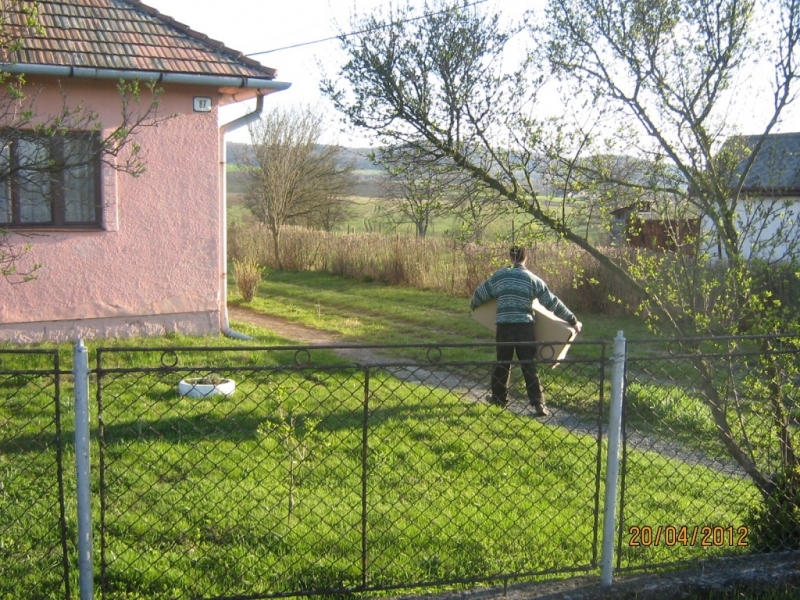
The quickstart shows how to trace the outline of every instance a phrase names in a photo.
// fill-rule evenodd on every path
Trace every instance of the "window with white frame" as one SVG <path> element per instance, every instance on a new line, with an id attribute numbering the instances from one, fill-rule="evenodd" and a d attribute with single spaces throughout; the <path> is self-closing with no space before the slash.
<path id="1" fill-rule="evenodd" d="M 12 229 L 65 228 L 92 229 L 102 227 L 102 210 L 100 178 L 100 157 L 98 135 L 80 133 L 51 136 L 43 136 L 16 131 L 0 133 L 0 228 Z"/>

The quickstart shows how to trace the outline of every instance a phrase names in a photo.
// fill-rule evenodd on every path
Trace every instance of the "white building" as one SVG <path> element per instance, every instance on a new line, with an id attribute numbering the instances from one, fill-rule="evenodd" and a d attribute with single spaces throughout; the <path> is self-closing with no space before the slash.
<path id="1" fill-rule="evenodd" d="M 748 174 L 736 203 L 737 227 L 740 237 L 741 255 L 747 259 L 758 258 L 773 263 L 786 260 L 800 252 L 800 137 L 800 133 L 771 134 L 767 137 Z M 724 249 L 719 241 L 710 237 L 708 251 L 714 259 L 725 259 Z M 761 136 L 741 136 L 728 141 L 749 148 L 754 147 Z M 702 221 L 702 230 L 714 231 L 707 215 Z M 738 173 L 745 167 L 743 162 Z"/>

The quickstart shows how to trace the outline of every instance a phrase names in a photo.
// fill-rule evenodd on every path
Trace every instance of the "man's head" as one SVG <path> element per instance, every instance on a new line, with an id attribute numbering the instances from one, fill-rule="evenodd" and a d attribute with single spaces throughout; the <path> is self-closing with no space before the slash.
<path id="1" fill-rule="evenodd" d="M 509 252 L 510 259 L 515 263 L 525 263 L 527 256 L 525 248 L 518 246 L 512 246 Z"/>

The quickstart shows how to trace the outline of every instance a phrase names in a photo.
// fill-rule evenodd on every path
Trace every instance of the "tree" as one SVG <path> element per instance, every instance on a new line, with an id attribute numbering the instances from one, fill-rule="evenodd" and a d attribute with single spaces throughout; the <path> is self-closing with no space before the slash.
<path id="1" fill-rule="evenodd" d="M 449 198 L 449 212 L 456 217 L 460 228 L 455 234 L 456 240 L 465 243 L 474 243 L 479 244 L 483 241 L 487 228 L 494 222 L 502 216 L 508 214 L 508 208 L 495 193 L 474 179 L 462 173 L 456 173 L 451 183 Z"/>
<path id="2" fill-rule="evenodd" d="M 667 167 L 680 177 L 689 193 L 673 188 L 662 208 L 679 206 L 705 218 L 728 259 L 721 277 L 679 290 L 685 301 L 681 311 L 665 310 L 678 290 L 662 291 L 650 285 L 647 290 L 652 302 L 660 305 L 659 313 L 679 334 L 719 330 L 731 334 L 740 330 L 753 298 L 739 283 L 747 276 L 748 238 L 758 237 L 752 229 L 766 225 L 766 219 L 751 219 L 748 232 L 737 223 L 737 209 L 746 179 L 767 137 L 796 93 L 798 40 L 800 35 L 800 3 L 791 0 L 760 4 L 748 1 L 658 3 L 652 6 L 626 0 L 611 2 L 553 0 L 549 3 L 547 24 L 540 33 L 548 37 L 548 55 L 556 72 L 632 121 L 624 143 L 627 148 L 641 147 L 640 156 Z M 743 72 L 767 56 L 774 71 L 774 85 L 759 139 L 751 148 L 730 141 L 736 130 L 731 124 L 730 95 L 743 93 L 740 83 Z M 726 314 L 698 313 L 696 307 L 712 295 L 723 301 L 714 304 Z M 648 187 L 629 178 L 622 178 L 618 183 L 643 193 Z M 694 279 L 695 264 L 685 263 L 684 282 Z M 693 316 L 687 327 L 675 317 Z M 589 176 L 602 181 L 596 172 Z M 657 185 L 653 189 L 671 191 Z"/>
<path id="3" fill-rule="evenodd" d="M 285 224 L 324 223 L 331 228 L 330 220 L 343 214 L 342 210 L 334 211 L 332 207 L 342 207 L 351 188 L 353 164 L 342 162 L 342 152 L 339 146 L 319 144 L 323 129 L 322 117 L 307 107 L 287 109 L 276 108 L 263 119 L 249 126 L 257 166 L 247 171 L 248 181 L 245 196 L 246 204 L 257 219 L 268 227 L 272 237 L 275 255 L 279 268 L 283 268 L 280 251 L 280 237 Z"/>
<path id="4" fill-rule="evenodd" d="M 8 283 L 19 283 L 31 280 L 41 265 L 23 260 L 33 244 L 19 241 L 26 236 L 10 230 L 15 210 L 35 211 L 38 207 L 33 202 L 12 204 L 10 191 L 13 186 L 34 198 L 43 190 L 64 183 L 65 177 L 78 177 L 80 171 L 100 161 L 119 171 L 138 176 L 145 170 L 140 147 L 134 140 L 136 132 L 143 127 L 152 126 L 171 117 L 158 115 L 160 90 L 152 83 L 143 84 L 138 81 L 120 81 L 117 86 L 121 100 L 121 120 L 117 127 L 103 135 L 104 126 L 89 105 L 71 104 L 64 93 L 60 111 L 56 114 L 44 114 L 37 110 L 37 101 L 40 91 L 28 85 L 24 76 L 0 71 L 0 276 Z M 6 64 L 12 62 L 26 35 L 46 33 L 39 20 L 38 4 L 18 0 L 9 0 L 0 14 L 0 51 Z M 143 102 L 142 92 L 149 94 L 149 101 Z"/>
<path id="5" fill-rule="evenodd" d="M 737 211 L 747 177 L 768 136 L 796 95 L 800 0 L 747 0 L 648 2 L 637 0 L 550 0 L 546 15 L 531 19 L 532 49 L 518 68 L 508 70 L 501 59 L 515 32 L 501 28 L 498 15 L 487 15 L 454 1 L 437 0 L 424 4 L 425 17 L 413 19 L 410 5 L 384 15 L 376 12 L 352 23 L 363 35 L 339 38 L 349 59 L 339 72 L 339 83 L 325 82 L 324 91 L 355 126 L 379 134 L 385 142 L 415 147 L 431 161 L 447 161 L 563 240 L 578 246 L 638 293 L 654 326 L 677 335 L 731 334 L 773 332 L 785 328 L 788 312 L 757 286 Z M 761 370 L 780 456 L 777 472 L 771 457 L 756 456 L 733 430 L 740 413 L 708 364 L 699 358 L 694 364 L 705 380 L 707 404 L 725 448 L 752 478 L 768 505 L 778 504 L 800 531 L 800 476 L 793 437 L 784 409 L 785 389 L 769 380 L 770 368 Z M 675 231 L 675 243 L 696 247 L 696 252 L 640 252 L 627 262 L 592 242 L 581 226 L 589 216 L 579 211 L 602 213 L 615 202 L 614 190 L 624 190 L 633 203 L 654 200 L 653 210 L 665 220 L 701 216 L 723 250 L 725 260 L 712 268 L 707 260 L 705 239 L 685 240 Z M 772 90 L 754 89 L 746 101 L 757 107 L 767 95 L 769 109 L 761 121 L 761 134 L 752 146 L 728 142 L 737 133 L 729 108 L 745 91 L 740 85 L 755 68 L 773 70 Z M 537 93 L 550 68 L 568 92 L 563 104 L 579 108 L 554 120 L 535 117 Z M 537 190 L 537 175 L 556 181 L 563 191 L 560 206 L 544 202 Z M 614 157 L 627 156 L 633 171 L 612 167 Z M 582 205 L 569 202 L 575 190 L 591 199 Z M 751 220 L 756 229 L 766 221 Z"/>
<path id="6" fill-rule="evenodd" d="M 628 271 L 642 282 L 651 304 L 674 331 L 694 333 L 771 333 L 791 326 L 788 312 L 773 302 L 769 292 L 756 285 L 749 240 L 761 238 L 773 218 L 786 221 L 785 233 L 796 248 L 796 231 L 787 225 L 795 217 L 789 212 L 763 209 L 766 203 L 744 199 L 743 188 L 767 138 L 797 93 L 797 52 L 800 48 L 800 3 L 794 0 L 759 3 L 737 1 L 655 3 L 551 0 L 548 11 L 549 56 L 555 70 L 631 119 L 635 128 L 637 144 L 678 172 L 690 191 L 676 206 L 703 216 L 720 246 L 724 260 L 712 270 L 708 266 L 701 239 L 699 256 L 651 256 L 629 265 Z M 734 403 L 737 394 L 725 394 L 726 387 L 713 385 L 715 374 L 708 364 L 699 359 L 694 364 L 707 383 L 707 402 L 723 445 L 752 478 L 771 510 L 767 518 L 780 526 L 787 514 L 794 525 L 795 543 L 800 542 L 800 468 L 795 451 L 796 440 L 785 413 L 785 392 L 774 382 L 775 369 L 767 369 L 762 384 L 780 450 L 779 469 L 774 472 L 769 455 L 752 452 L 746 431 L 737 437 L 734 424 L 744 416 Z M 767 95 L 760 135 L 749 145 L 738 142 L 731 124 L 730 97 L 747 92 L 741 87 L 742 74 L 759 62 L 773 70 L 772 89 Z M 738 209 L 748 207 L 744 226 Z M 762 351 L 772 350 L 767 342 L 762 342 Z"/>
<path id="7" fill-rule="evenodd" d="M 355 20 L 350 26 L 367 32 L 358 37 L 341 36 L 341 45 L 349 57 L 336 80 L 324 80 L 322 89 L 354 126 L 377 133 L 386 146 L 397 145 L 414 149 L 429 162 L 448 163 L 514 208 L 527 213 L 556 236 L 578 245 L 644 296 L 646 290 L 617 263 L 571 228 L 563 213 L 542 202 L 536 188 L 546 158 L 542 151 L 543 123 L 529 116 L 546 73 L 531 54 L 517 69 L 507 70 L 500 57 L 521 28 L 503 29 L 498 14 L 484 15 L 474 7 L 463 7 L 449 0 L 434 0 L 424 4 L 425 19 L 417 19 L 410 4 L 384 15 L 379 12 Z"/>
<path id="8" fill-rule="evenodd" d="M 450 188 L 452 177 L 447 171 L 434 163 L 427 163 L 414 148 L 394 147 L 387 147 L 376 153 L 374 162 L 382 166 L 386 172 L 383 183 L 386 204 L 383 212 L 394 217 L 397 223 L 410 223 L 414 225 L 417 238 L 426 238 L 428 229 L 435 219 L 447 212 L 446 197 Z"/>

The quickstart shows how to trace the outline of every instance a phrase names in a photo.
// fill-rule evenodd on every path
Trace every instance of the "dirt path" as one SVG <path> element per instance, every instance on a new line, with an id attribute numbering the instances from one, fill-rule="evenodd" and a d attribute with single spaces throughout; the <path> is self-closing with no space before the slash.
<path id="1" fill-rule="evenodd" d="M 334 344 L 341 343 L 340 337 L 335 334 L 321 330 L 314 329 L 292 323 L 283 319 L 266 315 L 247 308 L 236 306 L 229 306 L 228 311 L 230 320 L 248 323 L 266 329 L 281 337 L 304 344 Z"/>
<path id="2" fill-rule="evenodd" d="M 337 334 L 292 323 L 283 319 L 262 314 L 247 308 L 232 306 L 228 308 L 231 320 L 248 323 L 268 330 L 279 336 L 302 345 L 331 345 L 348 344 Z M 666 458 L 679 460 L 690 466 L 699 465 L 730 476 L 745 477 L 743 470 L 735 462 L 712 459 L 699 452 L 676 446 L 670 442 L 629 430 L 627 437 L 628 448 L 634 448 L 646 452 L 654 452 Z M 473 402 L 484 402 L 489 390 L 482 384 L 471 382 L 447 372 L 431 370 L 421 365 L 387 367 L 387 371 L 400 380 L 445 388 L 459 394 L 463 399 Z M 566 410 L 550 405 L 550 416 L 543 421 L 548 425 L 566 428 L 573 433 L 596 437 L 598 433 L 597 424 L 588 423 Z M 335 348 L 336 353 L 359 364 L 369 365 L 396 364 L 399 359 L 382 356 L 373 349 L 356 347 L 350 348 Z M 518 415 L 532 417 L 532 409 L 525 403 L 516 402 L 509 405 L 508 409 Z M 606 435 L 605 423 L 602 435 Z"/>
<path id="3" fill-rule="evenodd" d="M 268 330 L 281 337 L 307 345 L 330 345 L 345 344 L 340 337 L 336 334 L 291 323 L 283 319 L 269 316 L 246 308 L 231 306 L 229 310 L 229 317 L 233 320 L 248 323 Z M 431 370 L 419 365 L 404 367 L 388 367 L 387 371 L 399 379 L 404 381 L 447 388 L 469 401 L 484 402 L 489 389 L 479 383 L 467 381 L 450 373 Z M 566 427 L 573 432 L 597 436 L 597 426 L 585 423 L 567 411 L 550 406 L 551 414 L 546 421 L 549 425 Z M 396 364 L 399 359 L 382 356 L 371 348 L 338 348 L 334 350 L 337 354 L 362 364 Z M 527 404 L 513 403 L 507 408 L 518 415 L 532 415 L 532 409 Z"/>

